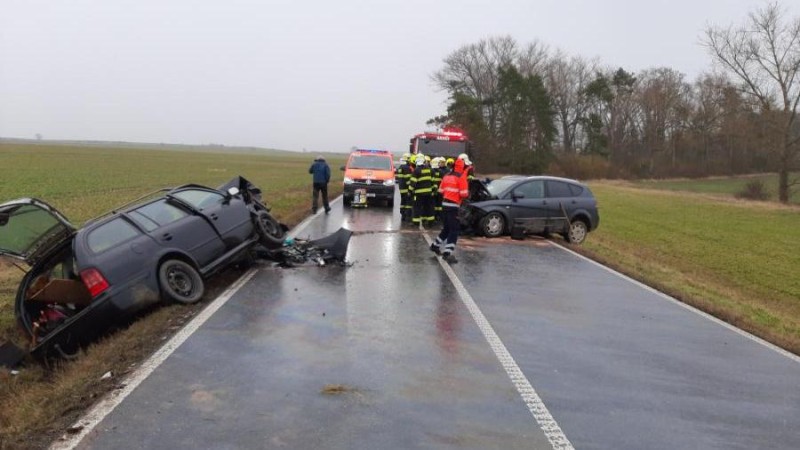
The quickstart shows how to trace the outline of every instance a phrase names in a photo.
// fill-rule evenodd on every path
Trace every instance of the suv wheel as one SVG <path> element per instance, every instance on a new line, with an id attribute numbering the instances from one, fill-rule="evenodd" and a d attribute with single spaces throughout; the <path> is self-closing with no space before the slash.
<path id="1" fill-rule="evenodd" d="M 585 222 L 579 219 L 572 222 L 571 223 L 568 231 L 565 236 L 565 238 L 569 243 L 576 244 L 580 244 L 584 241 L 586 237 L 588 232 L 588 228 Z"/>

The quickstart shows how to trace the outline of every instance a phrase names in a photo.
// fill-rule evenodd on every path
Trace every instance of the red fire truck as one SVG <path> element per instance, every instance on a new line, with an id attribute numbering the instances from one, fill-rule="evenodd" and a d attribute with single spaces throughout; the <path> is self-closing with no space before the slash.
<path id="1" fill-rule="evenodd" d="M 449 158 L 457 158 L 459 154 L 463 153 L 470 154 L 470 143 L 467 136 L 460 130 L 449 128 L 439 132 L 426 132 L 415 135 L 410 141 L 410 153 L 413 154 L 421 153 L 428 156 L 435 157 L 439 156 Z"/>

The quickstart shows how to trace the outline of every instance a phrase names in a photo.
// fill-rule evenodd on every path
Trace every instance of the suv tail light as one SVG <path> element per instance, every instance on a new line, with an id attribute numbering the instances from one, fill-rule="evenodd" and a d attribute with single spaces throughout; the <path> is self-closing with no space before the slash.
<path id="1" fill-rule="evenodd" d="M 103 292 L 108 289 L 110 285 L 100 272 L 99 270 L 92 268 L 84 270 L 80 273 L 81 279 L 89 291 L 92 297 L 96 297 Z"/>

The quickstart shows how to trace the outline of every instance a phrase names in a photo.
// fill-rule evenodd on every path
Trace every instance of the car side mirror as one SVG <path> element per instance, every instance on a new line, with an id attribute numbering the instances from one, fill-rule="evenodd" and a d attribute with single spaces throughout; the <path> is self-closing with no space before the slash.
<path id="1" fill-rule="evenodd" d="M 345 166 L 341 166 L 340 169 L 341 171 L 345 171 Z"/>
<path id="2" fill-rule="evenodd" d="M 511 195 L 512 201 L 517 201 L 518 199 L 525 198 L 525 195 L 514 192 L 513 191 Z"/>

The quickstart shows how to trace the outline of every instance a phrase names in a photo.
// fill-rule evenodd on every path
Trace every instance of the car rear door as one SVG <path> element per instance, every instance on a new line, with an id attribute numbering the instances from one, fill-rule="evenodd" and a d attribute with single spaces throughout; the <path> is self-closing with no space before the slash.
<path id="1" fill-rule="evenodd" d="M 138 223 L 146 232 L 162 246 L 181 249 L 193 257 L 202 268 L 226 252 L 226 247 L 213 225 L 206 218 L 183 206 L 173 204 L 167 199 L 160 199 L 128 212 L 128 216 Z"/>
<path id="2" fill-rule="evenodd" d="M 569 224 L 570 212 L 576 208 L 576 200 L 570 188 L 570 183 L 558 180 L 546 180 L 546 193 L 547 195 L 546 204 L 548 215 L 548 227 L 551 231 L 558 232 L 562 232 L 568 230 Z"/>
<path id="3" fill-rule="evenodd" d="M 545 190 L 543 180 L 529 180 L 519 183 L 511 189 L 508 200 L 510 207 L 510 218 L 511 222 L 510 227 L 518 225 L 524 226 L 526 232 L 533 233 L 540 233 L 545 230 L 547 218 L 547 207 L 545 197 Z"/>

